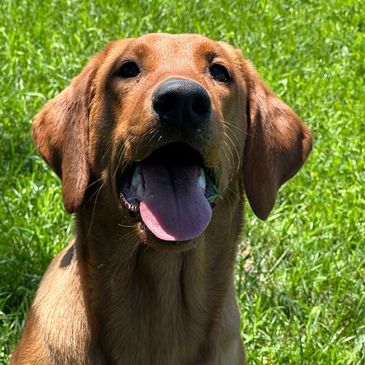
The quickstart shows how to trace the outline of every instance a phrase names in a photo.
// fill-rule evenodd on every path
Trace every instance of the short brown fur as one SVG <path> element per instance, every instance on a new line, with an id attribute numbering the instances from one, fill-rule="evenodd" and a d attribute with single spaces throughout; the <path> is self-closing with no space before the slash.
<path id="1" fill-rule="evenodd" d="M 311 148 L 311 134 L 295 113 L 266 87 L 251 64 L 242 58 L 240 52 L 225 44 L 197 35 L 150 34 L 139 38 L 113 42 L 93 58 L 67 89 L 50 101 L 34 119 L 33 136 L 37 148 L 49 165 L 62 179 L 64 206 L 69 213 L 75 213 L 76 237 L 51 263 L 40 284 L 20 341 L 10 364 L 213 364 L 244 364 L 244 351 L 240 336 L 239 312 L 236 302 L 233 275 L 233 267 L 243 219 L 243 199 L 245 191 L 252 208 L 258 217 L 265 219 L 274 205 L 276 192 L 283 183 L 295 174 L 304 162 Z M 142 229 L 120 204 L 116 176 L 130 161 L 142 159 L 163 143 L 174 142 L 183 137 L 152 139 L 151 134 L 161 135 L 157 119 L 151 111 L 151 95 L 159 84 L 171 78 L 195 80 L 206 89 L 212 101 L 212 111 L 207 131 L 196 141 L 191 141 L 204 157 L 207 165 L 215 168 L 221 198 L 217 199 L 211 222 L 203 234 L 193 241 L 180 244 L 166 244 Z M 114 75 L 122 63 L 131 58 L 141 65 L 143 72 L 137 79 L 122 80 Z M 227 86 L 213 80 L 207 69 L 212 60 L 224 64 L 234 81 Z"/>

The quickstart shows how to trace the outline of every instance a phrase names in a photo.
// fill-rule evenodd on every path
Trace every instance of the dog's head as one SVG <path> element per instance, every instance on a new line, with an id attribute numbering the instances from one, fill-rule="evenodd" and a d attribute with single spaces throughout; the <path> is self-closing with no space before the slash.
<path id="1" fill-rule="evenodd" d="M 243 181 L 247 197 L 254 212 L 259 218 L 266 219 L 274 204 L 277 191 L 284 182 L 294 175 L 304 162 L 311 148 L 311 134 L 295 113 L 266 87 L 251 64 L 243 59 L 239 51 L 221 42 L 216 42 L 199 35 L 180 35 L 152 34 L 135 39 L 126 39 L 109 44 L 102 52 L 94 56 L 82 71 L 63 92 L 48 103 L 36 117 L 33 126 L 33 138 L 38 149 L 46 161 L 62 179 L 64 206 L 69 213 L 81 211 L 91 186 L 102 186 L 110 192 L 107 204 L 110 208 L 119 210 L 122 217 L 129 213 L 143 240 L 150 238 L 166 241 L 188 241 L 200 236 L 209 224 L 216 195 L 223 196 L 231 187 L 232 182 Z"/>

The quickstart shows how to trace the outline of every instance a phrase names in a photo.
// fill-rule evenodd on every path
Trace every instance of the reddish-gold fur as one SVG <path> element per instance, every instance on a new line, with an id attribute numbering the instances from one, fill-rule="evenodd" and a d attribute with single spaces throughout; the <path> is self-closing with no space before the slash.
<path id="1" fill-rule="evenodd" d="M 240 336 L 239 312 L 236 303 L 233 276 L 233 266 L 243 218 L 243 199 L 245 191 L 255 213 L 265 220 L 274 204 L 276 193 L 281 184 L 294 175 L 304 162 L 311 148 L 311 134 L 293 111 L 265 86 L 250 63 L 242 58 L 240 52 L 225 44 L 195 35 L 181 35 L 151 34 L 140 38 L 114 42 L 94 57 L 68 88 L 48 103 L 36 117 L 33 126 L 33 138 L 39 151 L 47 162 L 62 179 L 64 204 L 67 211 L 76 215 L 76 239 L 54 258 L 42 280 L 31 308 L 22 338 L 11 360 L 11 364 L 220 364 L 244 364 L 244 351 Z M 216 202 L 211 222 L 203 234 L 192 242 L 182 244 L 164 243 L 141 229 L 120 204 L 116 176 L 119 171 L 132 160 L 142 160 L 165 138 L 155 139 L 150 136 L 159 134 L 158 122 L 151 110 L 151 96 L 157 86 L 171 78 L 193 79 L 206 89 L 212 101 L 212 112 L 208 131 L 196 147 L 216 173 L 221 197 Z M 114 75 L 121 63 L 130 59 L 136 60 L 143 69 L 143 75 L 136 79 L 122 80 Z M 234 82 L 228 86 L 214 81 L 207 70 L 213 59 L 223 63 L 233 76 Z"/>

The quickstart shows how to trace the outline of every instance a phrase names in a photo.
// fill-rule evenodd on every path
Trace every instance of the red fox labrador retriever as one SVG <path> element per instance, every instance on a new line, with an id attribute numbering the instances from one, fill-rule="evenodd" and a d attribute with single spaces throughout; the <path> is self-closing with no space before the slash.
<path id="1" fill-rule="evenodd" d="M 12 364 L 145 364 L 162 365 L 207 364 L 228 365 L 245 363 L 244 349 L 240 336 L 240 323 L 234 288 L 233 267 L 242 226 L 245 194 L 256 216 L 265 220 L 274 205 L 277 189 L 295 174 L 304 162 L 311 148 L 311 133 L 295 113 L 262 82 L 251 63 L 243 59 L 240 52 L 227 44 L 198 35 L 149 34 L 139 38 L 115 41 L 94 57 L 63 92 L 47 103 L 34 120 L 33 135 L 36 147 L 47 163 L 62 179 L 63 200 L 67 212 L 76 214 L 76 238 L 51 263 L 41 282 L 30 310 L 22 338 L 12 358 Z"/>

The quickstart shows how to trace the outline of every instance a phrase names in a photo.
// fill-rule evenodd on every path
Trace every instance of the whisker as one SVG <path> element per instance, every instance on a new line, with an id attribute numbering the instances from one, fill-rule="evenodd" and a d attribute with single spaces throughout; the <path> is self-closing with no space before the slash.
<path id="1" fill-rule="evenodd" d="M 101 162 L 102 161 L 110 150 L 112 145 L 113 144 L 110 144 L 105 152 L 101 158 Z"/>
<path id="2" fill-rule="evenodd" d="M 103 188 L 104 182 L 89 198 L 85 203 L 84 205 L 86 206 L 98 192 L 99 191 L 102 186 Z M 101 178 L 99 179 L 92 184 L 91 185 L 95 184 L 96 182 L 101 180 Z"/>
<path id="3" fill-rule="evenodd" d="M 133 246 L 130 252 L 129 258 L 126 260 L 128 261 L 132 258 L 134 254 L 142 243 L 141 239 L 140 238 L 135 230 L 133 230 L 128 232 L 119 238 L 118 242 L 128 242 L 128 244 L 132 244 Z M 131 226 L 132 228 L 134 227 L 132 226 Z"/>
<path id="4" fill-rule="evenodd" d="M 233 154 L 230 147 L 229 143 L 225 140 L 224 141 L 224 145 L 227 147 L 223 149 L 224 153 L 229 165 L 230 171 L 232 167 Z M 229 153 L 231 157 L 230 159 L 227 153 L 227 149 Z"/>
<path id="5" fill-rule="evenodd" d="M 117 163 L 114 173 L 112 174 L 113 178 L 115 177 L 118 170 L 120 166 L 121 161 L 124 154 L 125 149 L 125 145 L 123 144 L 121 147 L 120 151 L 118 152 L 119 154 L 118 162 Z"/>
<path id="6" fill-rule="evenodd" d="M 233 121 L 223 120 L 223 122 L 224 126 L 231 130 L 232 134 L 238 137 L 234 132 L 232 128 L 235 128 L 237 132 L 243 133 L 245 137 L 252 137 L 253 135 L 247 131 L 245 132 L 239 127 L 232 122 Z"/>
<path id="7" fill-rule="evenodd" d="M 128 260 L 132 259 L 132 258 L 138 249 L 142 242 L 138 236 L 137 237 L 136 232 L 130 232 L 134 234 L 130 239 L 134 238 L 135 239 L 135 243 L 131 243 L 135 245 L 134 246 L 132 249 Z"/>
<path id="8" fill-rule="evenodd" d="M 94 181 L 90 184 L 86 187 L 89 188 L 97 183 L 102 180 L 102 177 L 100 177 L 100 178 Z"/>
<path id="9" fill-rule="evenodd" d="M 102 184 L 98 190 L 96 192 L 96 196 L 94 204 L 91 218 L 87 234 L 86 233 L 86 237 L 88 237 L 91 231 L 91 228 L 93 223 L 95 212 L 97 200 L 100 193 L 100 192 L 104 186 L 104 184 Z M 94 193 L 93 195 L 95 195 Z"/>
<path id="10" fill-rule="evenodd" d="M 244 201 L 243 197 L 238 194 L 237 192 L 230 188 L 228 188 L 227 191 L 228 192 L 233 194 L 239 201 L 244 202 Z"/>
<path id="11" fill-rule="evenodd" d="M 232 128 L 235 128 L 238 132 L 242 132 L 242 129 L 233 123 L 233 122 L 226 120 L 223 121 L 224 123 L 228 128 L 228 126 Z"/>
<path id="12" fill-rule="evenodd" d="M 118 223 L 118 226 L 125 228 L 132 228 L 135 226 L 133 225 L 124 225 L 120 223 Z"/>
<path id="13" fill-rule="evenodd" d="M 236 166 L 237 164 L 236 172 L 238 172 L 239 168 L 239 163 L 241 159 L 241 157 L 237 148 L 237 147 L 233 141 L 227 133 L 225 133 L 225 136 L 228 138 L 231 143 L 232 147 L 234 150 L 236 154 L 237 158 L 237 159 Z"/>

